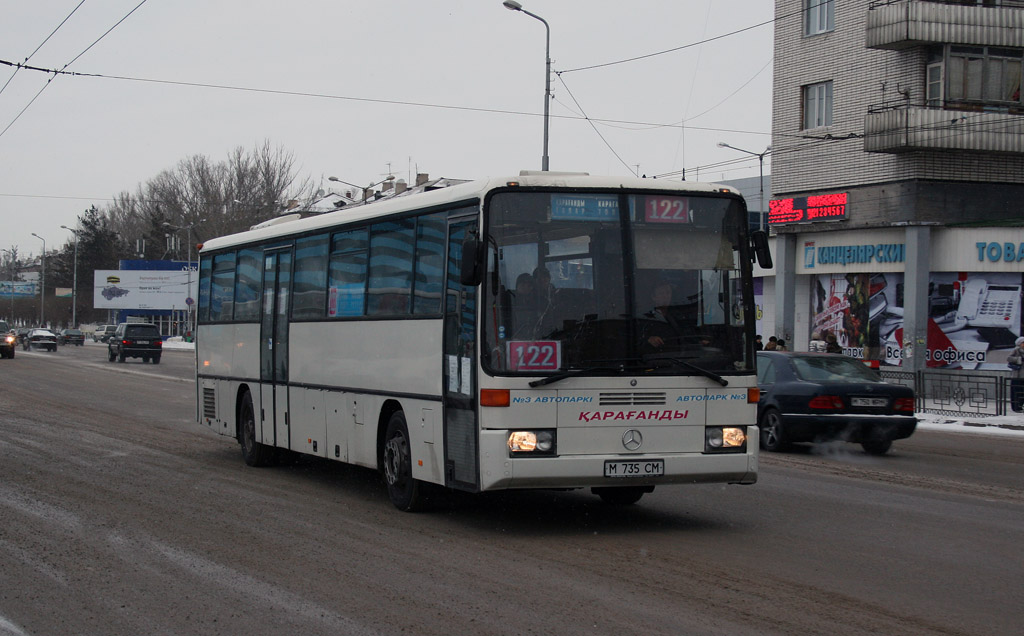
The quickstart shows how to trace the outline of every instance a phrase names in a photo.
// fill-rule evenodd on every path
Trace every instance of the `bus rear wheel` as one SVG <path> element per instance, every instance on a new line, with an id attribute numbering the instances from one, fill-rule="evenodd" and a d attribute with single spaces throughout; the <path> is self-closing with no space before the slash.
<path id="1" fill-rule="evenodd" d="M 273 464 L 274 454 L 274 448 L 256 441 L 254 409 L 250 392 L 246 391 L 243 396 L 241 406 L 239 410 L 239 429 L 240 441 L 243 457 L 247 465 L 255 467 L 267 466 Z"/>
<path id="2" fill-rule="evenodd" d="M 384 438 L 383 459 L 384 474 L 389 496 L 393 504 L 401 511 L 415 511 L 424 509 L 426 503 L 424 492 L 426 486 L 412 476 L 411 446 L 405 417 L 403 411 L 396 411 L 389 420 Z"/>

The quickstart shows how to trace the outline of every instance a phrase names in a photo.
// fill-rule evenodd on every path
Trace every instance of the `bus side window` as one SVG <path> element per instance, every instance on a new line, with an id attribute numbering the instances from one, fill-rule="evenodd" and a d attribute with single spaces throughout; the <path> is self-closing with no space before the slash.
<path id="1" fill-rule="evenodd" d="M 292 302 L 292 319 L 323 319 L 326 307 L 328 252 L 329 242 L 327 233 L 300 239 L 296 241 Z"/>
<path id="2" fill-rule="evenodd" d="M 212 273 L 212 256 L 202 256 L 200 260 L 198 290 L 198 314 L 197 318 L 199 322 L 207 322 L 209 319 L 210 305 L 210 296 Z"/>
<path id="3" fill-rule="evenodd" d="M 447 226 L 447 213 L 418 217 L 415 263 L 414 298 L 413 314 L 437 314 L 441 312 L 441 301 L 444 267 L 444 250 Z"/>
<path id="4" fill-rule="evenodd" d="M 213 260 L 213 269 L 211 291 L 210 313 L 209 318 L 211 322 L 220 322 L 231 321 L 233 317 L 234 280 L 235 276 L 235 252 L 216 255 Z"/>
<path id="5" fill-rule="evenodd" d="M 333 235 L 329 265 L 328 294 L 328 317 L 352 317 L 363 316 L 365 311 L 367 271 L 368 234 L 366 229 L 359 229 Z"/>
<path id="6" fill-rule="evenodd" d="M 410 300 L 412 289 L 413 259 L 415 243 L 415 219 L 408 218 L 371 225 L 370 238 L 369 278 L 367 305 L 367 315 L 404 315 L 410 313 Z"/>
<path id="7" fill-rule="evenodd" d="M 262 250 L 257 248 L 247 248 L 239 251 L 237 260 L 234 299 L 234 320 L 242 322 L 258 322 L 260 317 L 260 301 L 262 270 Z"/>

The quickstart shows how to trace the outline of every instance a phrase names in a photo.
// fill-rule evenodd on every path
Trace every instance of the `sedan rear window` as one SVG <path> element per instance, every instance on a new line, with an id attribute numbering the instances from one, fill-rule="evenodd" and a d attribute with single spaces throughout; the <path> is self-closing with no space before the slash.
<path id="1" fill-rule="evenodd" d="M 810 356 L 808 357 L 795 357 L 791 358 L 792 365 L 798 377 L 803 380 L 819 382 L 856 380 L 863 381 L 881 381 L 880 375 L 860 361 L 851 358 Z"/>
<path id="2" fill-rule="evenodd" d="M 151 337 L 159 337 L 159 332 L 154 326 L 144 325 L 137 325 L 135 326 L 127 326 L 125 336 L 136 337 L 146 336 Z"/>

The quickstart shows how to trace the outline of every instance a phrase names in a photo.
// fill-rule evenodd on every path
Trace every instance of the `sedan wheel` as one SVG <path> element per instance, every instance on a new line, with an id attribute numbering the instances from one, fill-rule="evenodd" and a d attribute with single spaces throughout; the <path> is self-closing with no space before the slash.
<path id="1" fill-rule="evenodd" d="M 781 414 L 777 409 L 769 408 L 763 414 L 759 422 L 760 434 L 760 445 L 763 450 L 774 452 L 782 451 L 789 447 L 789 443 L 785 436 Z"/>
<path id="2" fill-rule="evenodd" d="M 881 440 L 876 439 L 872 440 L 866 440 L 861 443 L 862 447 L 867 454 L 874 455 L 883 455 L 887 453 L 891 447 L 893 441 L 889 440 Z"/>

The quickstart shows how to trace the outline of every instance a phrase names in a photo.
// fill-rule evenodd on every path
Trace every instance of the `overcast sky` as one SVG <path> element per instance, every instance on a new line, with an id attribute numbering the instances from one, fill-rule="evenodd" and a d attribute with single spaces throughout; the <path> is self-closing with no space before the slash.
<path id="1" fill-rule="evenodd" d="M 542 167 L 545 25 L 530 16 L 504 8 L 500 0 L 148 0 L 59 0 L 0 0 L 0 60 L 38 66 L 106 77 L 58 76 L 0 65 L 0 149 L 0 248 L 18 247 L 21 256 L 40 253 L 43 237 L 49 250 L 68 242 L 77 215 L 92 205 L 99 207 L 195 154 L 222 161 L 235 146 L 251 149 L 265 140 L 294 154 L 300 175 L 329 190 L 328 175 L 363 185 L 392 174 L 409 180 L 422 171 L 433 177 L 480 178 Z M 686 169 L 688 179 L 719 180 L 758 176 L 757 158 L 716 146 L 719 141 L 760 153 L 770 143 L 773 3 L 764 0 L 523 0 L 524 8 L 544 18 L 551 27 L 552 84 L 550 169 L 605 175 L 665 175 Z M 739 164 L 711 167 L 738 158 Z"/>

